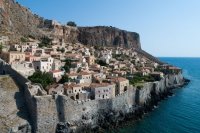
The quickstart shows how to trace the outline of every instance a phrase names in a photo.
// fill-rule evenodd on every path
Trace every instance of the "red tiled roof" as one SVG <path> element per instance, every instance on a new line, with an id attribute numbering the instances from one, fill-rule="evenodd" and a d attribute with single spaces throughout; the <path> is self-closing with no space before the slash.
<path id="1" fill-rule="evenodd" d="M 129 80 L 127 79 L 122 77 L 118 77 L 116 78 L 112 78 L 111 81 L 116 82 L 121 82 Z"/>
<path id="2" fill-rule="evenodd" d="M 72 89 L 74 87 L 82 87 L 82 86 L 78 84 L 72 83 L 73 84 L 68 84 L 64 85 L 64 89 Z"/>
<path id="3" fill-rule="evenodd" d="M 54 71 L 49 71 L 53 73 L 63 72 L 60 70 L 52 70 Z"/>
<path id="4" fill-rule="evenodd" d="M 89 86 L 92 88 L 101 87 L 105 87 L 110 85 L 114 85 L 111 83 L 93 83 Z"/>

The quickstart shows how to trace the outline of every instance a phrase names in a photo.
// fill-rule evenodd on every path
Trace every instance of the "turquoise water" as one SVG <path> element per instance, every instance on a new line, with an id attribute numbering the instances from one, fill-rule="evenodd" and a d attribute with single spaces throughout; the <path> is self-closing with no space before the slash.
<path id="1" fill-rule="evenodd" d="M 146 115 L 143 119 L 128 127 L 125 127 L 119 131 L 122 133 L 176 133 L 200 133 L 200 58 L 160 58 L 161 60 L 182 68 L 183 68 L 183 73 L 185 77 L 190 79 L 191 81 L 189 85 L 180 89 L 175 90 L 175 95 L 159 103 L 159 106 L 153 111 Z"/>

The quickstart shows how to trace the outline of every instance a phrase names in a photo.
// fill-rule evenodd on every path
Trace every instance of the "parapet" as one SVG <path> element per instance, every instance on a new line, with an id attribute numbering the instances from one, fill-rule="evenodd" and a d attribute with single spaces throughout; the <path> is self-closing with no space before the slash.
<path id="1" fill-rule="evenodd" d="M 47 95 L 47 93 L 40 84 L 31 84 L 30 82 L 28 83 L 27 84 L 29 92 L 30 90 L 31 95 L 36 96 L 42 96 Z"/>

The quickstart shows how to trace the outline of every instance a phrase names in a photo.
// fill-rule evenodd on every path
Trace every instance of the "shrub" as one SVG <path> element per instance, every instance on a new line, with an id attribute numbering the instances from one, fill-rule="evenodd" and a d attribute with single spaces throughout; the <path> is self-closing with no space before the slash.
<path id="1" fill-rule="evenodd" d="M 0 52 L 2 52 L 3 48 L 3 44 L 1 42 L 0 44 Z"/>
<path id="2" fill-rule="evenodd" d="M 63 84 L 69 81 L 69 79 L 67 75 L 65 75 L 67 74 L 63 75 L 59 82 L 59 83 Z"/>
<path id="3" fill-rule="evenodd" d="M 68 27 L 69 26 L 76 27 L 77 26 L 75 22 L 71 21 L 67 22 Z"/>
<path id="4" fill-rule="evenodd" d="M 41 44 L 40 42 L 39 47 L 49 47 L 47 46 L 51 45 L 51 41 L 53 40 L 48 37 L 42 37 L 41 40 Z"/>
<path id="5" fill-rule="evenodd" d="M 28 39 L 24 37 L 22 37 L 20 38 L 21 42 L 28 42 Z"/>
<path id="6" fill-rule="evenodd" d="M 109 65 L 105 62 L 101 60 L 96 60 L 96 63 L 102 66 L 107 66 Z"/>
<path id="7" fill-rule="evenodd" d="M 65 72 L 69 72 L 70 70 L 72 61 L 70 59 L 66 59 L 65 62 L 65 64 L 63 68 L 65 71 Z"/>
<path id="8" fill-rule="evenodd" d="M 54 82 L 53 77 L 48 73 L 44 72 L 44 73 L 40 71 L 35 72 L 31 77 L 30 75 L 28 78 L 29 80 L 34 83 L 39 83 L 43 86 L 44 90 L 46 87 Z"/>

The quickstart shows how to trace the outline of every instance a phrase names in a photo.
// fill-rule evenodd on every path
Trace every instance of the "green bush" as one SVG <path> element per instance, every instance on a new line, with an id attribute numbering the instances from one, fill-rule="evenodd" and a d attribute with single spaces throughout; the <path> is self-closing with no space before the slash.
<path id="1" fill-rule="evenodd" d="M 59 83 L 63 84 L 69 81 L 69 79 L 67 75 L 65 75 L 67 74 L 63 75 L 59 82 Z"/>
<path id="2" fill-rule="evenodd" d="M 24 42 L 22 43 L 27 42 L 29 41 L 26 37 L 22 37 L 20 38 L 21 42 Z"/>
<path id="3" fill-rule="evenodd" d="M 52 39 L 51 39 L 47 37 L 42 37 L 41 40 L 41 44 L 40 42 L 39 47 L 49 47 L 51 44 Z"/>
<path id="4" fill-rule="evenodd" d="M 67 22 L 68 27 L 69 26 L 76 27 L 77 26 L 75 22 L 71 21 Z"/>
<path id="5" fill-rule="evenodd" d="M 154 77 L 150 76 L 145 76 L 137 75 L 138 74 L 134 75 L 135 76 L 131 79 L 130 80 L 130 84 L 135 85 L 141 83 L 148 82 L 152 82 L 156 81 Z"/>
<path id="6" fill-rule="evenodd" d="M 29 80 L 34 83 L 39 83 L 43 86 L 44 90 L 46 87 L 54 82 L 53 77 L 48 73 L 44 72 L 44 73 L 40 71 L 35 72 L 31 77 L 30 75 L 28 78 Z"/>
<path id="7" fill-rule="evenodd" d="M 69 72 L 72 65 L 71 66 L 72 61 L 70 59 L 66 59 L 65 62 L 65 64 L 63 68 L 65 71 L 65 72 Z"/>
<path id="8" fill-rule="evenodd" d="M 3 44 L 1 42 L 0 44 L 0 52 L 2 52 L 3 48 Z"/>
<path id="9" fill-rule="evenodd" d="M 96 63 L 100 65 L 101 66 L 107 66 L 109 65 L 105 62 L 101 60 L 96 60 Z"/>

